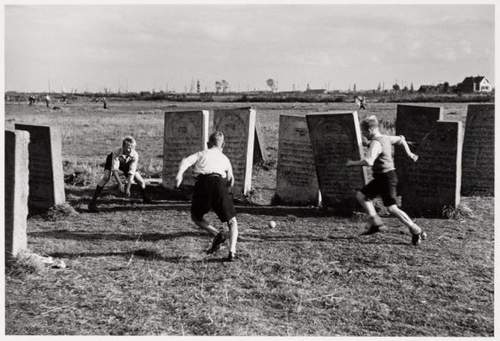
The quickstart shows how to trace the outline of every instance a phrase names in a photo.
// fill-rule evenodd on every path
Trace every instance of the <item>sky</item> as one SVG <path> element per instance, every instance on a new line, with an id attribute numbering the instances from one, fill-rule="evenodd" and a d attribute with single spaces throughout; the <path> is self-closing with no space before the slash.
<path id="1" fill-rule="evenodd" d="M 266 79 L 274 79 L 280 91 L 305 89 L 308 83 L 310 87 L 345 90 L 355 85 L 358 90 L 376 88 L 379 83 L 390 89 L 395 82 L 403 86 L 433 84 L 447 81 L 453 85 L 472 75 L 483 75 L 494 84 L 494 28 L 495 16 L 494 5 L 342 5 L 338 4 L 306 5 L 229 5 L 164 5 L 9 5 L 5 6 L 5 91 L 102 91 L 106 88 L 112 91 L 189 91 L 198 79 L 203 91 L 214 91 L 215 81 L 228 80 L 232 91 L 267 90 Z"/>

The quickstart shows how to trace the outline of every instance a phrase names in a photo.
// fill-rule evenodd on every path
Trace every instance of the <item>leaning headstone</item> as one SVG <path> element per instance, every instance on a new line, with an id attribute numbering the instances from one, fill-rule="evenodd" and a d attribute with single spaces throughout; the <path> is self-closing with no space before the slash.
<path id="1" fill-rule="evenodd" d="M 237 196 L 241 194 L 247 195 L 251 188 L 251 184 L 253 161 L 254 147 L 255 127 L 256 111 L 252 108 L 238 108 L 234 109 L 214 109 L 214 129 L 224 132 L 225 140 L 224 153 L 230 160 L 232 164 L 235 181 L 233 192 Z"/>
<path id="2" fill-rule="evenodd" d="M 28 164 L 29 160 L 28 148 L 30 139 L 29 133 L 22 131 L 13 131 L 5 130 L 5 172 L 4 176 L 5 194 L 5 259 L 16 256 L 18 252 L 27 248 L 27 237 L 26 233 L 28 209 L 29 181 L 29 168 Z"/>
<path id="3" fill-rule="evenodd" d="M 263 162 L 267 161 L 266 149 L 267 149 L 264 135 L 263 128 L 259 119 L 259 115 L 257 114 L 256 113 L 255 132 L 254 151 L 253 162 L 256 163 Z"/>
<path id="4" fill-rule="evenodd" d="M 362 167 L 346 167 L 347 160 L 359 160 L 362 156 L 362 146 L 361 135 L 357 112 L 327 112 L 306 115 L 309 132 L 323 205 L 332 208 L 339 214 L 351 214 L 356 207 L 355 190 L 362 188 L 366 182 L 366 170 Z"/>
<path id="5" fill-rule="evenodd" d="M 395 127 L 397 135 L 403 135 L 408 142 L 412 151 L 415 151 L 424 137 L 432 130 L 438 120 L 442 118 L 442 107 L 430 107 L 410 105 L 397 105 L 397 113 Z M 398 184 L 398 193 L 402 195 L 406 194 L 406 184 L 408 181 L 408 170 L 412 162 L 406 155 L 404 149 L 396 146 L 394 153 L 394 158 L 397 176 L 399 181 Z"/>
<path id="6" fill-rule="evenodd" d="M 275 199 L 278 203 L 300 205 L 318 205 L 319 190 L 313 153 L 307 125 L 306 118 L 300 116 L 280 115 L 279 122 L 279 139 L 277 169 L 277 183 Z"/>
<path id="7" fill-rule="evenodd" d="M 462 195 L 467 196 L 471 196 L 475 195 L 482 196 L 494 196 L 494 157 L 495 153 L 494 142 L 494 133 L 495 127 L 494 118 L 495 104 L 474 104 L 468 106 L 463 145 L 462 176 Z"/>
<path id="8" fill-rule="evenodd" d="M 166 188 L 171 188 L 175 187 L 175 177 L 177 173 L 179 165 L 182 159 L 194 153 L 207 148 L 208 134 L 209 112 L 204 110 L 186 111 L 164 112 L 164 133 L 163 156 L 162 186 Z M 192 171 L 192 167 L 185 172 L 183 182 L 184 185 L 193 186 L 195 182 Z"/>
<path id="9" fill-rule="evenodd" d="M 421 140 L 416 152 L 420 159 L 409 167 L 409 176 L 407 180 L 407 191 L 402 197 L 402 206 L 403 210 L 413 216 L 436 217 L 445 216 L 445 209 L 456 209 L 460 202 L 461 172 L 462 142 L 462 122 L 444 121 L 437 121 L 432 130 Z"/>
<path id="10" fill-rule="evenodd" d="M 46 210 L 53 206 L 65 203 L 64 180 L 61 151 L 62 147 L 61 142 L 61 135 L 59 129 L 48 126 L 27 125 L 21 124 L 15 124 L 15 129 L 28 131 L 30 135 L 29 154 L 29 195 L 28 204 L 30 210 Z"/>

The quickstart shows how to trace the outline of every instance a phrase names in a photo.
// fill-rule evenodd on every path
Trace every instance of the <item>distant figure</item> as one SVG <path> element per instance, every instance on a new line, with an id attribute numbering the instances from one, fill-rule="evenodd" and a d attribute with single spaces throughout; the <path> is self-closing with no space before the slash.
<path id="1" fill-rule="evenodd" d="M 30 96 L 29 97 L 29 104 L 30 106 L 34 104 L 36 100 L 34 96 L 32 95 Z"/>
<path id="2" fill-rule="evenodd" d="M 366 100 L 364 96 L 356 96 L 355 98 L 355 102 L 360 110 L 366 110 L 366 104 L 365 106 Z"/>
<path id="3" fill-rule="evenodd" d="M 46 104 L 46 107 L 49 107 L 50 103 L 50 99 L 51 100 L 49 95 L 47 94 L 44 99 Z"/>
<path id="4" fill-rule="evenodd" d="M 412 245 L 419 245 L 422 241 L 426 239 L 427 235 L 418 225 L 414 223 L 408 215 L 397 206 L 396 199 L 396 187 L 398 182 L 395 170 L 392 147 L 394 144 L 401 145 L 405 150 L 407 156 L 415 162 L 418 160 L 418 156 L 411 152 L 404 136 L 390 136 L 381 134 L 377 117 L 373 115 L 361 121 L 361 126 L 362 134 L 371 142 L 366 157 L 360 160 L 348 160 L 345 166 L 356 166 L 371 167 L 373 172 L 373 180 L 356 192 L 356 198 L 369 216 L 368 229 L 362 234 L 367 235 L 379 232 L 383 232 L 388 229 L 383 223 L 376 211 L 372 200 L 377 196 L 381 196 L 384 204 L 392 215 L 399 219 L 402 223 L 408 227 L 412 237 Z"/>
<path id="5" fill-rule="evenodd" d="M 107 109 L 107 103 L 106 98 L 103 97 L 102 100 L 104 110 L 105 109 Z"/>

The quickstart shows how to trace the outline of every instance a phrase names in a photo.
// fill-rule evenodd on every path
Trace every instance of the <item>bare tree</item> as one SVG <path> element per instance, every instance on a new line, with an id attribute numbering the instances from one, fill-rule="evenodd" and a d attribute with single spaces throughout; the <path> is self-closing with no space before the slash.
<path id="1" fill-rule="evenodd" d="M 275 83 L 274 79 L 270 78 L 271 79 L 267 79 L 266 83 L 269 88 L 270 88 L 271 92 L 274 92 L 276 89 L 276 81 Z"/>

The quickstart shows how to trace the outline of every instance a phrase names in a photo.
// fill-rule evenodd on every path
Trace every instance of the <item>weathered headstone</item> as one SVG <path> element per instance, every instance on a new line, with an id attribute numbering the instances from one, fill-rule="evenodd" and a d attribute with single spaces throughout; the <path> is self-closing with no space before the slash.
<path id="1" fill-rule="evenodd" d="M 397 105 L 397 114 L 395 126 L 397 135 L 403 135 L 409 143 L 411 151 L 415 151 L 424 137 L 431 131 L 438 120 L 442 119 L 442 107 L 430 107 L 410 105 Z M 406 184 L 408 181 L 408 169 L 411 165 L 412 161 L 406 156 L 404 149 L 397 146 L 394 151 L 394 158 L 397 176 L 399 180 L 398 185 L 398 193 L 405 196 L 406 190 Z"/>
<path id="2" fill-rule="evenodd" d="M 402 197 L 402 206 L 403 210 L 413 216 L 440 217 L 444 215 L 443 210 L 457 208 L 460 202 L 461 172 L 462 140 L 462 122 L 442 120 L 437 122 L 428 134 L 421 140 L 416 152 L 419 157 L 418 161 L 413 163 L 409 168 L 406 193 Z"/>
<path id="3" fill-rule="evenodd" d="M 332 207 L 339 214 L 351 214 L 356 207 L 355 190 L 362 188 L 366 182 L 366 170 L 362 167 L 346 167 L 347 159 L 358 160 L 362 157 L 362 147 L 361 134 L 357 112 L 325 112 L 306 115 L 307 123 L 314 156 L 318 180 L 324 206 Z"/>
<path id="4" fill-rule="evenodd" d="M 16 256 L 18 252 L 27 248 L 27 237 L 26 233 L 28 209 L 29 181 L 29 158 L 28 149 L 30 137 L 28 132 L 22 131 L 13 131 L 5 130 L 5 172 L 4 176 L 5 194 L 5 258 L 6 260 L 13 256 Z"/>
<path id="5" fill-rule="evenodd" d="M 252 174 L 254 146 L 256 109 L 248 108 L 236 108 L 234 109 L 214 109 L 214 130 L 218 130 L 223 132 L 225 137 L 225 144 L 223 152 L 230 160 L 232 164 L 235 183 L 233 193 L 237 195 L 246 194 L 250 191 Z"/>
<path id="6" fill-rule="evenodd" d="M 60 132 L 57 128 L 46 126 L 15 124 L 15 129 L 28 131 L 30 135 L 29 154 L 29 195 L 28 204 L 30 210 L 45 210 L 55 205 L 61 204 L 65 203 L 64 180 L 61 150 L 62 149 Z"/>
<path id="7" fill-rule="evenodd" d="M 280 115 L 279 122 L 279 143 L 277 167 L 277 177 L 276 200 L 279 203 L 302 205 L 318 204 L 318 195 L 319 189 L 313 153 L 306 118 L 300 116 Z"/>
<path id="8" fill-rule="evenodd" d="M 484 196 L 494 196 L 494 179 L 495 171 L 494 159 L 495 153 L 494 142 L 494 133 L 495 127 L 494 118 L 495 104 L 472 104 L 468 106 L 463 145 L 462 164 L 462 195 L 469 196 L 475 195 Z"/>
<path id="9" fill-rule="evenodd" d="M 194 153 L 207 148 L 209 117 L 209 112 L 204 110 L 188 111 L 165 112 L 164 117 L 164 134 L 163 157 L 162 186 L 166 188 L 171 188 L 175 187 L 175 178 L 180 163 L 183 158 Z M 190 186 L 194 185 L 194 179 L 191 167 L 184 174 L 183 184 Z"/>

